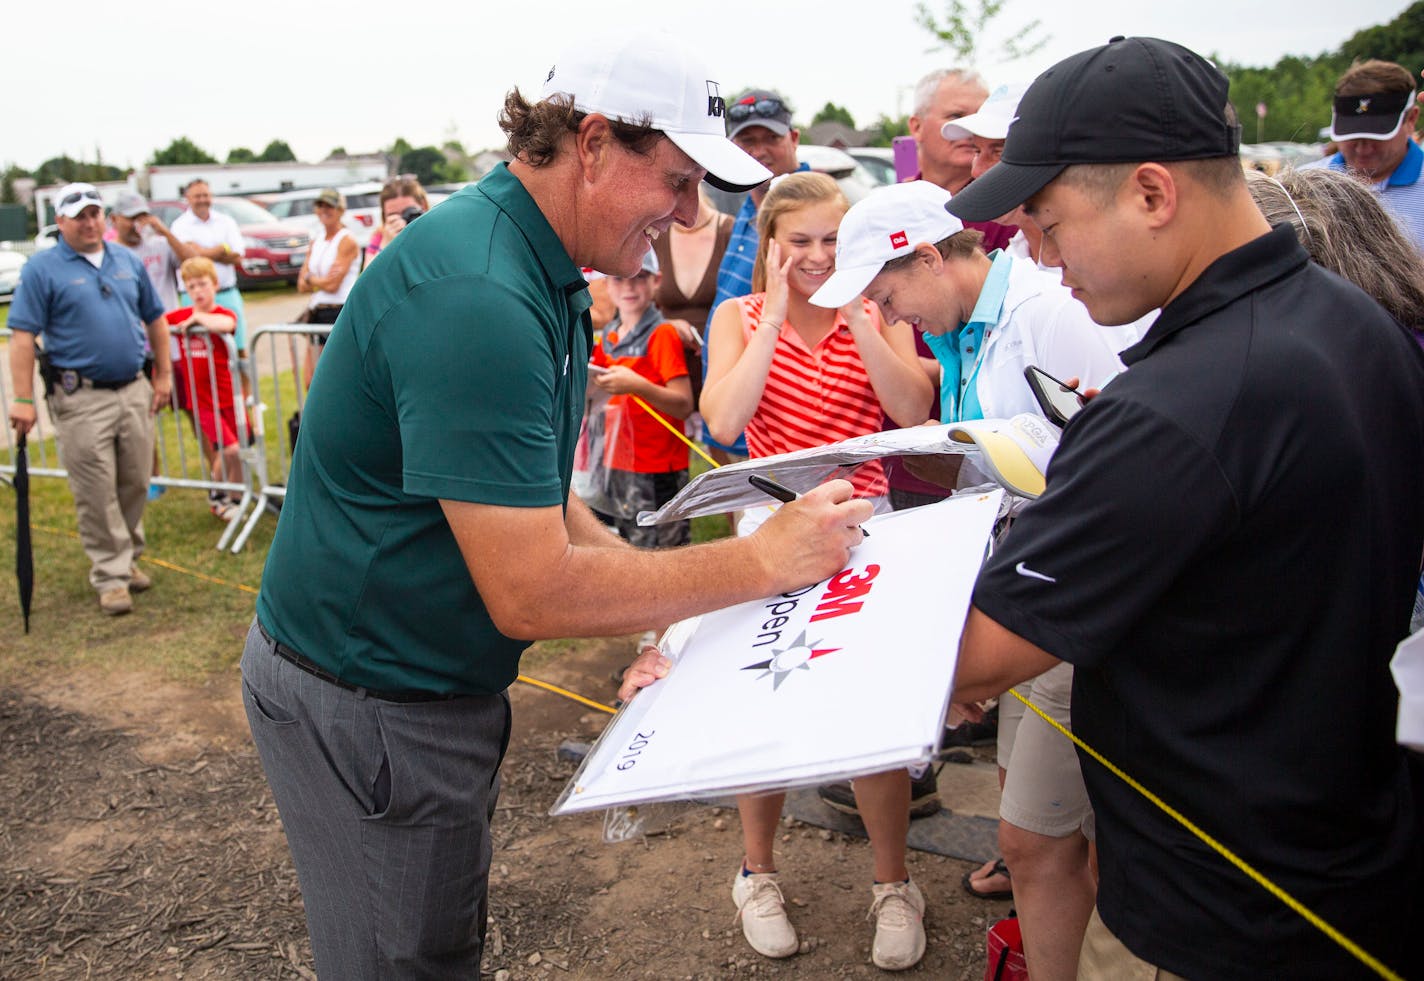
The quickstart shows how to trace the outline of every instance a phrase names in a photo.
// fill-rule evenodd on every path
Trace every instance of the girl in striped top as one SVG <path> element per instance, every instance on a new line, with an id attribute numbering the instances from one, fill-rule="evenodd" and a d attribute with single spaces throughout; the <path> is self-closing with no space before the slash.
<path id="1" fill-rule="evenodd" d="M 903 427 L 927 421 L 934 391 L 917 357 L 909 324 L 883 324 L 877 307 L 860 296 L 837 311 L 814 306 L 807 302 L 834 271 L 837 228 L 849 205 L 833 178 L 820 173 L 798 172 L 775 179 L 758 212 L 760 242 L 753 277 L 754 294 L 725 301 L 713 315 L 709 338 L 710 364 L 699 406 L 712 437 L 728 443 L 745 428 L 750 457 L 766 456 L 881 431 L 882 410 Z M 910 783 L 907 771 L 900 769 L 855 780 L 853 790 L 874 851 L 875 960 L 909 968 L 923 953 L 923 899 L 908 878 L 905 859 Z M 754 949 L 768 957 L 787 957 L 799 948 L 777 881 L 773 844 L 785 796 L 781 793 L 738 798 L 746 857 L 732 888 L 746 938 Z M 851 478 L 859 496 L 885 500 L 888 484 L 877 461 L 860 468 Z M 770 511 L 752 508 L 739 525 L 738 534 L 748 534 Z"/>

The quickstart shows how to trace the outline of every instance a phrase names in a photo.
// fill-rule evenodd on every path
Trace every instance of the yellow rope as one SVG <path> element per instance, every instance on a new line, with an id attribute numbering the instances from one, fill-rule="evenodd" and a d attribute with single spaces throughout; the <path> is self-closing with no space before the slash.
<path id="1" fill-rule="evenodd" d="M 592 700 L 578 694 L 540 680 L 528 677 L 522 674 L 517 676 L 517 681 L 557 694 L 591 708 L 613 715 L 617 711 L 609 706 Z"/>
<path id="2" fill-rule="evenodd" d="M 687 437 L 684 431 L 674 426 L 659 413 L 650 407 L 643 399 L 636 395 L 630 393 L 630 397 L 656 420 L 671 432 L 712 467 L 716 468 L 720 465 L 714 460 L 696 443 Z"/>
<path id="3" fill-rule="evenodd" d="M 201 573 L 146 554 L 142 558 L 146 562 L 152 565 L 178 572 L 206 582 L 229 587 L 254 595 L 258 594 L 258 589 L 244 584 L 235 583 Z M 78 540 L 78 533 L 65 529 L 58 529 L 34 523 L 31 528 L 52 534 Z"/>
<path id="4" fill-rule="evenodd" d="M 1404 981 L 1404 979 L 1362 948 L 1236 854 L 1083 741 L 1079 737 L 1048 715 L 1039 707 L 1016 691 L 1010 690 L 1011 694 L 1051 726 L 1061 733 L 1111 773 L 1147 799 L 1257 883 L 1381 977 L 1393 981 Z"/>

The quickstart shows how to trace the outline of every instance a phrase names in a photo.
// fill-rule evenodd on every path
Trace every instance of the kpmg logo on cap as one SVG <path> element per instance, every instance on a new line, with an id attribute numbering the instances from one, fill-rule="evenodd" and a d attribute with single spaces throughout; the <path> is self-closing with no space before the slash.
<path id="1" fill-rule="evenodd" d="M 901 230 L 893 233 L 889 237 L 892 248 L 898 249 L 908 247 L 908 237 L 905 231 Z"/>
<path id="2" fill-rule="evenodd" d="M 706 80 L 708 99 L 707 116 L 721 118 L 725 116 L 725 102 L 720 95 L 718 83 L 711 80 Z"/>

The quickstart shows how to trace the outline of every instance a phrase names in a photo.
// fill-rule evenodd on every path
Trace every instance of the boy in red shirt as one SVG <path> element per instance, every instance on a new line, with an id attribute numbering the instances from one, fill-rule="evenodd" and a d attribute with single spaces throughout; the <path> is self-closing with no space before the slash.
<path id="1" fill-rule="evenodd" d="M 650 250 L 644 257 L 642 270 L 634 277 L 607 277 L 609 292 L 618 314 L 607 324 L 591 355 L 591 383 L 611 396 L 604 412 L 604 464 L 607 469 L 609 496 L 615 505 L 614 524 L 620 535 L 637 547 L 666 547 L 689 544 L 691 523 L 686 520 L 646 527 L 636 525 L 638 512 L 657 509 L 671 499 L 688 481 L 688 446 L 668 426 L 680 433 L 694 403 L 681 338 L 652 302 L 659 280 L 657 261 Z"/>
<path id="2" fill-rule="evenodd" d="M 213 481 L 240 484 L 243 480 L 227 345 L 220 338 L 186 333 L 191 328 L 203 328 L 212 335 L 234 333 L 237 321 L 235 313 L 214 304 L 218 285 L 216 269 L 211 260 L 197 256 L 184 261 L 179 270 L 192 305 L 165 314 L 173 340 L 174 389 L 178 406 L 192 413 Z M 228 522 L 239 514 L 238 503 L 222 492 L 214 490 L 208 493 L 213 514 Z M 248 434 L 252 427 L 244 412 Z"/>

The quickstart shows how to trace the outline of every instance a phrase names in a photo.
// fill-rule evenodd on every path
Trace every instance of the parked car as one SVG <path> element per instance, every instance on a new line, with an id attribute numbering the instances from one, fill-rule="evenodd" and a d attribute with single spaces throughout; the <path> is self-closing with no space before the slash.
<path id="1" fill-rule="evenodd" d="M 878 183 L 848 153 L 833 147 L 809 144 L 803 144 L 797 147 L 797 160 L 807 165 L 811 170 L 826 173 L 835 178 L 849 201 L 854 204 L 876 187 Z M 723 213 L 736 215 L 740 209 L 747 192 L 727 192 L 705 184 L 704 189 L 715 207 Z"/>
<path id="2" fill-rule="evenodd" d="M 307 256 L 311 236 L 299 225 L 279 221 L 271 212 L 244 198 L 220 196 L 213 199 L 213 208 L 236 220 L 243 237 L 245 249 L 238 271 L 238 286 L 243 288 L 285 281 L 294 285 Z M 188 209 L 184 201 L 150 201 L 151 212 L 171 228 L 174 219 Z"/>
<path id="3" fill-rule="evenodd" d="M 889 185 L 897 182 L 894 159 L 894 151 L 887 147 L 847 147 L 845 153 L 855 159 L 867 177 L 877 185 Z"/>
<path id="4" fill-rule="evenodd" d="M 10 302 L 13 296 L 14 291 L 19 282 L 21 270 L 27 261 L 27 257 L 19 252 L 7 250 L 0 250 L 0 302 Z"/>
<path id="5" fill-rule="evenodd" d="M 374 231 L 381 223 L 379 196 L 383 184 L 374 181 L 337 188 L 345 196 L 347 208 L 342 221 L 356 240 L 359 247 L 364 249 Z M 321 188 L 310 188 L 278 193 L 251 195 L 248 200 L 268 210 L 279 220 L 301 226 L 312 240 L 321 233 L 321 224 L 314 211 L 315 201 Z"/>

